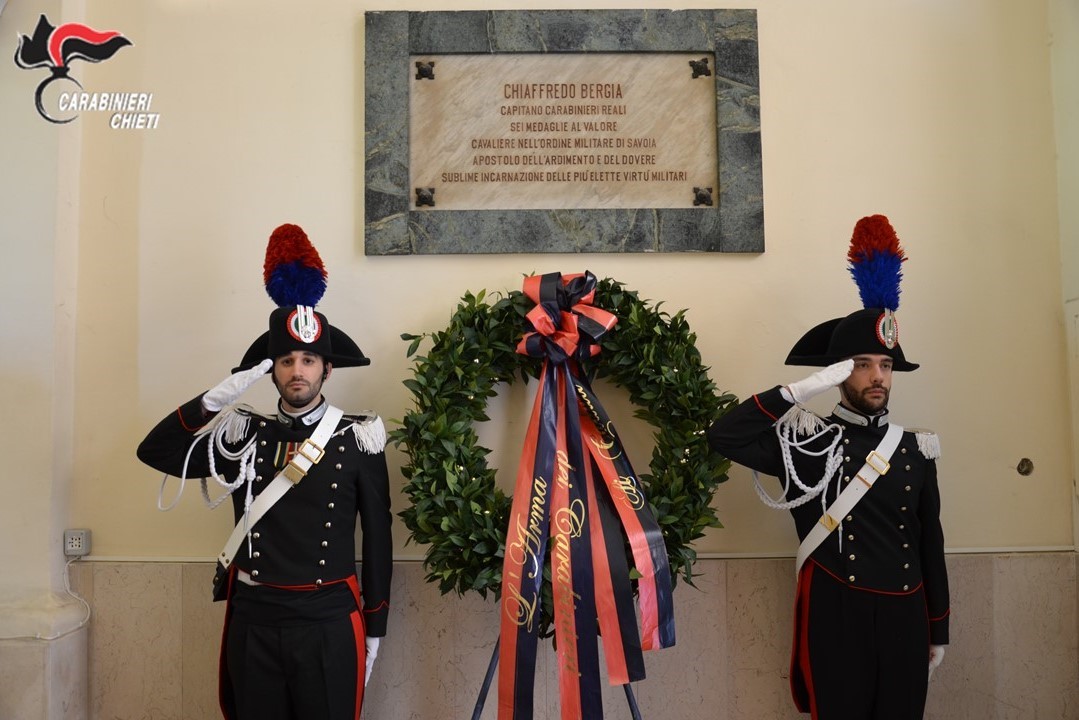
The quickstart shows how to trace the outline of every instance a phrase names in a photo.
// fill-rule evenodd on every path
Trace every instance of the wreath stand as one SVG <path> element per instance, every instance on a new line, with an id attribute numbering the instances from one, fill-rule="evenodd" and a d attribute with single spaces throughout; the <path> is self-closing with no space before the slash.
<path id="1" fill-rule="evenodd" d="M 472 716 L 472 720 L 479 720 L 482 713 L 497 666 L 498 660 L 500 640 L 496 638 L 490 661 L 477 700 Z M 626 683 L 622 686 L 624 690 L 630 710 L 632 720 L 643 720 L 630 683 Z"/>

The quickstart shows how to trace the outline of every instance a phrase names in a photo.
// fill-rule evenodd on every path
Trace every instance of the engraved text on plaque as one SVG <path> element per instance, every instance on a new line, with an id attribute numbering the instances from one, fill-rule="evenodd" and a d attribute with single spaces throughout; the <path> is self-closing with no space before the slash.
<path id="1" fill-rule="evenodd" d="M 413 211 L 515 209 L 707 208 L 718 204 L 715 66 L 713 57 L 703 53 L 535 53 L 531 54 L 411 55 L 409 124 L 411 207 Z"/>

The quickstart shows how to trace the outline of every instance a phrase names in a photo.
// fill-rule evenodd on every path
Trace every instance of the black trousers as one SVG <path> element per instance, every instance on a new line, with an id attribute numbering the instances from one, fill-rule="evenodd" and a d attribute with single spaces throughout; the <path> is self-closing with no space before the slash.
<path id="1" fill-rule="evenodd" d="M 801 710 L 811 712 L 813 720 L 920 720 L 923 716 L 928 684 L 929 629 L 925 598 L 921 587 L 908 594 L 897 595 L 852 589 L 810 561 L 803 569 L 800 580 L 795 622 L 795 643 L 792 659 L 792 688 Z"/>
<path id="2" fill-rule="evenodd" d="M 316 718 L 330 720 L 354 720 L 355 714 L 358 673 L 357 643 L 352 619 L 347 617 L 311 625 L 274 626 L 253 624 L 232 617 L 227 630 L 226 659 L 238 720 L 306 720 Z"/>

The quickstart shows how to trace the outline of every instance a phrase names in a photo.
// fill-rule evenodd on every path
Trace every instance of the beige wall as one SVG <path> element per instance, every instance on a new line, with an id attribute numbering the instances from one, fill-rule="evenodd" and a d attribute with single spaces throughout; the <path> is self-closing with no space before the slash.
<path id="1" fill-rule="evenodd" d="M 0 434 L 0 489 L 5 499 L 0 505 L 0 606 L 17 611 L 0 613 L 0 636 L 31 634 L 51 635 L 70 623 L 64 600 L 53 593 L 62 587 L 62 534 L 70 519 L 74 425 L 75 291 L 78 251 L 77 207 L 81 134 L 70 128 L 59 129 L 43 121 L 33 109 L 33 90 L 39 80 L 9 62 L 0 63 L 0 154 L 4 159 L 0 182 L 0 300 L 6 311 L 0 313 L 0 352 L 4 381 L 3 404 L 7 409 Z M 14 55 L 16 30 L 31 33 L 40 13 L 59 16 L 61 2 L 41 2 L 32 8 L 21 2 L 3 9 L 0 34 L 11 39 L 10 52 Z"/>
<path id="2" fill-rule="evenodd" d="M 1068 362 L 1071 392 L 1073 458 L 1079 458 L 1079 443 L 1076 439 L 1079 428 L 1079 204 L 1074 201 L 1079 195 L 1079 3 L 1074 0 L 1054 0 L 1050 5 L 1052 84 L 1057 153 L 1057 174 L 1059 205 L 1059 223 L 1062 253 L 1062 276 L 1064 317 L 1068 347 Z M 1073 496 L 1074 518 L 1079 518 L 1079 483 Z M 1079 546 L 1079 520 L 1072 522 L 1075 541 Z"/>
<path id="3" fill-rule="evenodd" d="M 1057 158 L 1057 178 L 1059 197 L 1073 201 L 1079 194 L 1079 3 L 1074 0 L 1053 0 L 1049 3 L 1051 36 L 1052 88 Z M 1079 206 L 1075 202 L 1062 201 L 1059 207 L 1064 299 L 1068 302 L 1079 298 Z"/>
<path id="4" fill-rule="evenodd" d="M 134 460 L 133 448 L 150 425 L 181 401 L 220 380 L 263 326 L 271 305 L 261 289 L 261 255 L 270 229 L 287 220 L 305 226 L 332 273 L 322 309 L 375 359 L 371 368 L 338 372 L 328 388 L 338 403 L 399 419 L 408 404 L 401 382 L 410 372 L 398 333 L 438 329 L 464 289 L 513 289 L 523 272 L 591 269 L 687 313 L 717 384 L 742 396 L 800 374 L 780 363 L 791 343 L 811 324 L 855 309 L 856 293 L 842 263 L 851 227 L 860 215 L 882 211 L 891 217 L 909 253 L 900 318 L 905 350 L 924 369 L 897 379 L 893 409 L 900 423 L 935 428 L 942 435 L 944 516 L 949 547 L 974 549 L 1072 547 L 1072 464 L 1060 265 L 1047 9 L 1020 2 L 970 0 L 950 3 L 763 2 L 758 5 L 767 251 L 759 256 L 595 256 L 365 257 L 362 250 L 363 102 L 363 9 L 392 9 L 392 4 L 323 3 L 315 14 L 288 3 L 86 2 L 85 20 L 92 26 L 119 29 L 135 43 L 108 62 L 77 68 L 86 89 L 153 92 L 161 127 L 146 131 L 111 131 L 104 115 L 86 114 L 66 129 L 47 126 L 31 108 L 36 74 L 4 67 L 3 143 L 24 150 L 39 145 L 55 155 L 62 137 L 77 135 L 82 149 L 62 162 L 79 164 L 77 248 L 26 243 L 30 227 L 58 237 L 55 189 L 47 172 L 30 197 L 5 177 L 13 221 L 4 220 L 4 245 L 28 254 L 29 271 L 3 270 L 33 287 L 24 311 L 43 316 L 30 331 L 6 314 L 3 327 L 52 359 L 50 340 L 31 337 L 70 310 L 49 314 L 50 276 L 77 252 L 74 389 L 74 462 L 67 525 L 93 528 L 96 557 L 197 558 L 213 555 L 230 522 L 225 511 L 206 513 L 193 486 L 169 515 L 154 511 L 158 477 Z M 740 469 L 715 499 L 725 530 L 712 532 L 697 548 L 704 553 L 786 554 L 795 545 L 789 519 L 760 507 Z M 3 353 L 8 377 L 17 379 L 16 404 L 37 416 L 36 398 L 47 396 L 50 377 L 26 377 L 18 357 Z M 0 20 L 3 37 L 32 30 L 33 11 L 14 12 L 18 2 Z M 28 494 L 21 523 L 52 505 L 8 476 L 11 498 Z M 1024 479 L 1013 470 L 1021 456 L 1034 459 L 1035 473 Z M 482 5 L 416 3 L 412 9 L 476 9 Z M 4 285 L 9 307 L 24 284 Z M 266 406 L 272 392 L 261 386 L 252 397 Z M 514 461 L 510 452 L 491 460 L 504 468 Z"/>

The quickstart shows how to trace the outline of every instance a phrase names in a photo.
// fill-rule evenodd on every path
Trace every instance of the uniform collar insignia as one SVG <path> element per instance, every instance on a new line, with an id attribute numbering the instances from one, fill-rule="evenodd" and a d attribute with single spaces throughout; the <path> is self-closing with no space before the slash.
<path id="1" fill-rule="evenodd" d="M 838 403 L 833 411 L 833 415 L 851 424 L 866 427 L 883 427 L 888 424 L 889 412 L 885 410 L 879 414 L 874 416 L 868 416 L 839 404 Z"/>
<path id="2" fill-rule="evenodd" d="M 279 402 L 277 415 L 279 422 L 290 428 L 297 429 L 302 426 L 311 426 L 319 422 L 326 412 L 329 406 L 327 401 L 324 397 L 321 403 L 313 409 L 301 415 L 296 416 L 286 413 Z"/>

